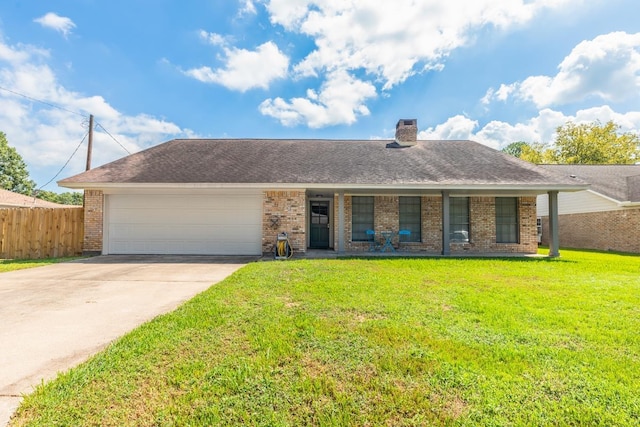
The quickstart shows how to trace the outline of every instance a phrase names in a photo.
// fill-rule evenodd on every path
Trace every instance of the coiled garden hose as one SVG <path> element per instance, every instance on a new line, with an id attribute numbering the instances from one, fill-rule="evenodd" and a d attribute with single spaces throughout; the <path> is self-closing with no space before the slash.
<path id="1" fill-rule="evenodd" d="M 290 259 L 293 255 L 293 250 L 288 239 L 288 238 L 284 232 L 283 234 L 279 235 L 276 243 L 275 252 L 275 259 Z"/>

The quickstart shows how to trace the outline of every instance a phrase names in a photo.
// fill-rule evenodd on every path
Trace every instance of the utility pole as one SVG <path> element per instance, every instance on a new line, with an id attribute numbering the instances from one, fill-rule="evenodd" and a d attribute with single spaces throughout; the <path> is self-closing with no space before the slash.
<path id="1" fill-rule="evenodd" d="M 91 168 L 92 147 L 93 143 L 93 135 L 94 121 L 94 117 L 91 113 L 89 119 L 88 143 L 87 156 L 86 167 L 86 171 L 90 170 Z"/>

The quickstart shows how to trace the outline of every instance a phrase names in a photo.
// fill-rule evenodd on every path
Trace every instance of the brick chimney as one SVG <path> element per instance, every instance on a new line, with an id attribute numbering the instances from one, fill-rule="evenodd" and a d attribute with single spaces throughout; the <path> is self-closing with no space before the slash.
<path id="1" fill-rule="evenodd" d="M 396 125 L 395 140 L 396 143 L 401 146 L 412 146 L 416 144 L 417 136 L 417 119 L 400 119 Z"/>

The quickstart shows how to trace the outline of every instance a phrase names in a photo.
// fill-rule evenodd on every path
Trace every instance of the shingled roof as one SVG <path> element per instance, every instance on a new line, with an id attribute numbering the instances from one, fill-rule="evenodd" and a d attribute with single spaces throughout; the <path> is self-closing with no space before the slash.
<path id="1" fill-rule="evenodd" d="M 0 189 L 0 207 L 12 207 L 10 208 L 19 207 L 58 208 L 62 208 L 71 207 L 68 205 L 63 205 L 39 199 L 34 197 L 21 194 L 2 189 Z"/>
<path id="2" fill-rule="evenodd" d="M 422 188 L 441 188 L 453 186 L 524 188 L 536 189 L 553 188 L 574 190 L 586 188 L 584 183 L 557 174 L 472 141 L 429 140 L 417 142 L 415 146 L 400 148 L 387 148 L 388 140 L 279 140 L 257 139 L 176 139 L 69 178 L 59 181 L 60 186 L 75 188 L 96 188 L 118 184 L 176 184 L 180 183 L 243 184 L 264 184 L 386 186 L 416 185 Z"/>
<path id="3" fill-rule="evenodd" d="M 590 190 L 596 192 L 619 202 L 640 202 L 640 165 L 540 165 L 545 169 L 565 176 L 577 178 L 590 184 Z"/>

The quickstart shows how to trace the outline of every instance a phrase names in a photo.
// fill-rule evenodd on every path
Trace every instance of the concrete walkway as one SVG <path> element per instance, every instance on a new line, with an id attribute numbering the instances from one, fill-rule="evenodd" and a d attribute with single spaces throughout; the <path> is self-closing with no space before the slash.
<path id="1" fill-rule="evenodd" d="M 256 257 L 157 256 L 102 256 L 93 258 L 0 274 L 0 426 L 5 426 L 19 404 L 22 395 L 30 393 L 40 382 L 54 378 L 58 372 L 65 371 L 100 351 L 112 341 L 141 324 L 163 313 L 171 311 L 181 304 L 237 270 Z"/>

